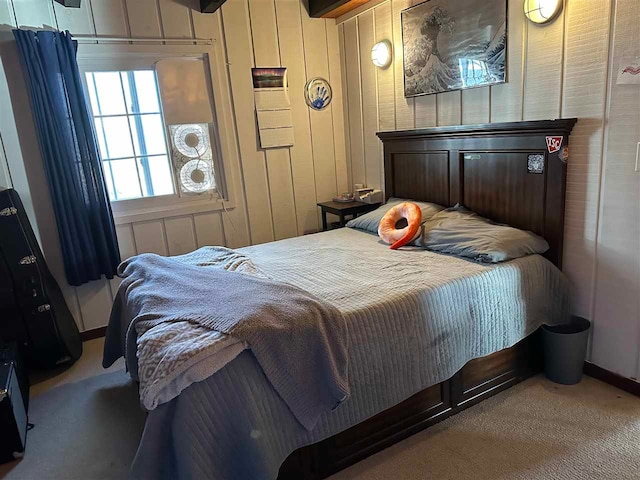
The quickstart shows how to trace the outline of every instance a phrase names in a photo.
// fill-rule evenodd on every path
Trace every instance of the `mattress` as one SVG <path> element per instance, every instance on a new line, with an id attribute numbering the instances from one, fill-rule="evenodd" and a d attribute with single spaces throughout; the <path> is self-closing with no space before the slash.
<path id="1" fill-rule="evenodd" d="M 150 412 L 132 470 L 134 478 L 231 478 L 275 479 L 280 465 L 292 451 L 340 432 L 400 402 L 425 388 L 448 379 L 468 361 L 512 346 L 545 323 L 551 324 L 563 322 L 568 312 L 569 291 L 567 283 L 560 271 L 543 257 L 535 255 L 495 265 L 485 265 L 416 248 L 392 251 L 374 235 L 353 229 L 342 229 L 240 249 L 262 270 L 274 279 L 294 284 L 335 305 L 345 315 L 349 333 L 349 381 L 352 396 L 334 411 L 324 414 L 314 430 L 306 431 L 296 420 L 266 379 L 249 350 L 244 350 L 206 379 L 193 383 L 175 398 Z M 229 343 L 230 339 L 220 336 L 219 341 Z"/>

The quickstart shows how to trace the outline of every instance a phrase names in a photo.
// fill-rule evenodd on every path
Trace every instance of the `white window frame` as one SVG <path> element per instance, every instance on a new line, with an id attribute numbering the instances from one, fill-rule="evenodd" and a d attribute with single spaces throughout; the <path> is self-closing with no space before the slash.
<path id="1" fill-rule="evenodd" d="M 168 128 L 164 119 L 168 153 L 174 184 L 174 194 L 111 201 L 115 224 L 121 224 L 224 209 L 235 207 L 235 202 L 230 198 L 227 186 L 233 183 L 229 177 L 230 169 L 222 152 L 214 100 L 214 92 L 210 91 L 211 107 L 214 127 L 210 133 L 211 146 L 217 156 L 216 169 L 216 190 L 206 194 L 180 197 L 173 168 Z M 213 46 L 201 45 L 145 45 L 123 44 L 78 44 L 78 64 L 86 92 L 85 72 L 148 70 L 155 70 L 155 65 L 159 60 L 181 58 L 202 59 L 205 63 L 208 84 L 213 85 L 210 73 L 213 54 Z"/>

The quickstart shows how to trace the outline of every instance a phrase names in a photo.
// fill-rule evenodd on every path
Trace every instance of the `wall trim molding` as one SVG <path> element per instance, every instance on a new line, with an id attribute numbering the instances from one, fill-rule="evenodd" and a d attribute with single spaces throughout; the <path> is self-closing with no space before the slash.
<path id="1" fill-rule="evenodd" d="M 601 367 L 590 362 L 585 361 L 583 370 L 585 374 L 625 391 L 633 395 L 640 397 L 640 382 L 634 380 L 630 378 L 624 377 Z"/>
<path id="2" fill-rule="evenodd" d="M 83 342 L 99 338 L 105 337 L 107 328 L 106 326 L 80 332 L 80 335 Z"/>

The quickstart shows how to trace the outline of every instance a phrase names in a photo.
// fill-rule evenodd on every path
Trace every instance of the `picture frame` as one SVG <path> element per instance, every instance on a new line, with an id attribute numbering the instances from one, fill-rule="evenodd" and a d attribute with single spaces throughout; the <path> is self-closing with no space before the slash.
<path id="1" fill-rule="evenodd" d="M 263 89 L 284 88 L 288 88 L 286 75 L 287 71 L 286 67 L 274 67 L 270 68 L 251 68 L 253 85 L 254 89 Z"/>
<path id="2" fill-rule="evenodd" d="M 508 14 L 507 0 L 428 0 L 401 11 L 404 93 L 406 98 L 499 84 L 507 82 Z"/>

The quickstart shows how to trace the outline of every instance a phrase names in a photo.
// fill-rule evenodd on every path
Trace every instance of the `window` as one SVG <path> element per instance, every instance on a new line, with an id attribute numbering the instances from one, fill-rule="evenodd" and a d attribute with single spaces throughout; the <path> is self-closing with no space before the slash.
<path id="1" fill-rule="evenodd" d="M 213 54 L 212 45 L 153 45 L 80 43 L 78 47 L 78 63 L 95 126 L 97 141 L 103 163 L 105 181 L 116 223 L 128 223 L 217 210 L 235 205 L 227 190 L 223 152 L 230 139 L 220 140 L 213 99 L 214 78 L 218 79 L 218 68 L 224 71 L 225 65 Z M 219 67 L 213 70 L 212 61 Z M 223 123 L 229 121 L 224 115 Z"/>
<path id="2" fill-rule="evenodd" d="M 85 73 L 88 94 L 90 99 L 94 122 L 102 158 L 106 183 L 110 199 L 114 201 L 174 194 L 175 190 L 167 144 L 165 125 L 163 119 L 158 85 L 155 70 L 134 70 L 132 71 L 102 71 Z"/>

